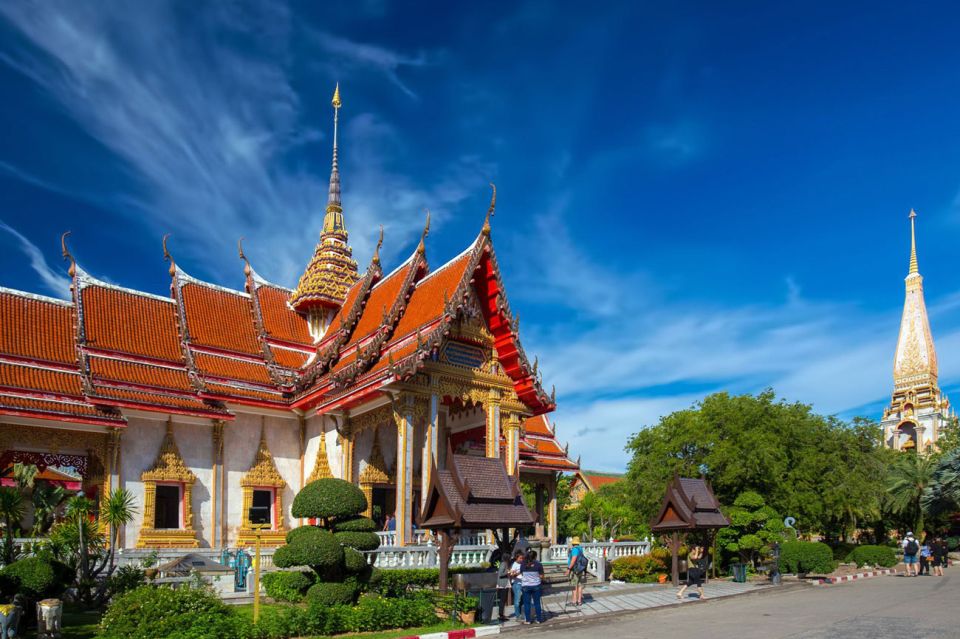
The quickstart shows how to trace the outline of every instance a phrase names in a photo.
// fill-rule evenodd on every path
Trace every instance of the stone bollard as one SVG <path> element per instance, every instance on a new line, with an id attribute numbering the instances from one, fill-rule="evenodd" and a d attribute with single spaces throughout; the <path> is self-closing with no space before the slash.
<path id="1" fill-rule="evenodd" d="M 62 601 L 58 599 L 43 599 L 37 605 L 37 639 L 60 639 L 61 635 Z"/>

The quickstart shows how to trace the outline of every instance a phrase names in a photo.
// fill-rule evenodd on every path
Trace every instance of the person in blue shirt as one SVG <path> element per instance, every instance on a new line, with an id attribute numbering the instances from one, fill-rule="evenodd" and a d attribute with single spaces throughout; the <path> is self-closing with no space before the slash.
<path id="1" fill-rule="evenodd" d="M 930 576 L 930 565 L 932 556 L 932 552 L 930 544 L 925 537 L 925 539 L 920 547 L 919 558 L 919 574 L 922 575 Z"/>
<path id="2" fill-rule="evenodd" d="M 582 606 L 583 592 L 586 576 L 586 561 L 577 559 L 585 556 L 578 536 L 574 536 L 571 541 L 571 548 L 567 570 L 567 575 L 574 584 L 572 599 L 573 606 Z"/>

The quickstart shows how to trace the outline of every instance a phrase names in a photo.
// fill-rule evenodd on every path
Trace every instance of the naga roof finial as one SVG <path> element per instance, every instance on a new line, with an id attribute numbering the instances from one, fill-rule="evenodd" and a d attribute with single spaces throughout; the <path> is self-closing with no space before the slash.
<path id="1" fill-rule="evenodd" d="M 66 240 L 69 235 L 71 235 L 71 231 L 67 231 L 62 234 L 61 241 L 63 259 L 70 262 L 70 266 L 68 272 L 71 278 L 75 276 L 76 270 L 76 262 L 69 250 L 67 246 Z"/>
<path id="2" fill-rule="evenodd" d="M 428 236 L 429 232 L 431 215 L 429 209 L 425 208 L 426 216 L 425 226 L 422 233 L 419 244 L 417 248 L 417 252 L 422 256 L 425 252 L 425 238 Z"/>
<path id="3" fill-rule="evenodd" d="M 495 215 L 496 199 L 496 188 L 495 184 L 491 182 L 490 185 L 492 189 L 492 195 L 482 230 L 483 235 L 489 235 L 491 230 L 490 220 Z"/>
<path id="4" fill-rule="evenodd" d="M 245 265 L 244 269 L 244 273 L 245 277 L 249 278 L 253 272 L 248 259 L 245 255 L 243 249 L 242 243 L 244 239 L 242 236 L 238 240 L 238 251 L 240 259 L 244 261 Z"/>
<path id="5" fill-rule="evenodd" d="M 373 258 L 373 262 L 378 265 L 380 264 L 380 251 L 382 246 L 384 235 L 384 228 L 382 224 L 380 226 L 379 238 L 375 250 Z"/>
<path id="6" fill-rule="evenodd" d="M 170 262 L 169 273 L 171 277 L 175 276 L 176 272 L 176 267 L 175 262 L 173 258 L 169 252 L 167 246 L 167 241 L 171 234 L 168 233 L 163 236 L 162 241 L 163 252 L 165 260 Z"/>

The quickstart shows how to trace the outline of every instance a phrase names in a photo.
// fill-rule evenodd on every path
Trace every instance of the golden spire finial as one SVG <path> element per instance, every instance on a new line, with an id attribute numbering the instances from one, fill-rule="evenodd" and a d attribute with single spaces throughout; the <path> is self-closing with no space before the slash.
<path id="1" fill-rule="evenodd" d="M 917 215 L 914 209 L 911 209 L 909 216 L 911 227 L 911 251 L 909 267 L 909 275 L 919 274 L 916 250 L 915 229 L 915 219 Z"/>
<path id="2" fill-rule="evenodd" d="M 426 215 L 426 219 L 425 226 L 422 233 L 417 249 L 417 253 L 423 255 L 425 252 L 425 239 L 429 233 L 430 223 L 430 210 L 425 208 Z"/>
<path id="3" fill-rule="evenodd" d="M 249 278 L 252 273 L 252 269 L 248 260 L 244 253 L 242 245 L 244 238 L 241 236 L 238 240 L 238 251 L 240 259 L 244 261 L 245 265 L 244 269 L 244 273 L 245 277 Z"/>
<path id="4" fill-rule="evenodd" d="M 65 231 L 62 235 L 61 239 L 62 253 L 64 259 L 70 262 L 70 266 L 68 272 L 71 278 L 75 276 L 76 270 L 76 262 L 69 250 L 67 246 L 66 239 L 72 233 L 69 231 Z"/>
<path id="5" fill-rule="evenodd" d="M 491 230 L 490 221 L 491 217 L 495 214 L 496 198 L 496 188 L 495 184 L 491 182 L 490 185 L 492 189 L 492 195 L 482 230 L 483 235 L 489 235 Z"/>
<path id="6" fill-rule="evenodd" d="M 335 91 L 332 98 L 332 105 L 335 109 L 339 109 L 342 105 L 339 92 L 339 82 L 337 82 L 335 87 Z"/>
<path id="7" fill-rule="evenodd" d="M 381 223 L 380 228 L 379 238 L 376 245 L 375 252 L 373 258 L 373 262 L 378 265 L 380 264 L 380 251 L 382 246 L 384 234 L 384 228 Z"/>
<path id="8" fill-rule="evenodd" d="M 168 250 L 167 245 L 167 241 L 171 234 L 168 233 L 163 236 L 162 241 L 163 251 L 165 260 L 170 262 L 169 273 L 171 277 L 175 276 L 176 272 L 176 267 L 175 262 Z"/>

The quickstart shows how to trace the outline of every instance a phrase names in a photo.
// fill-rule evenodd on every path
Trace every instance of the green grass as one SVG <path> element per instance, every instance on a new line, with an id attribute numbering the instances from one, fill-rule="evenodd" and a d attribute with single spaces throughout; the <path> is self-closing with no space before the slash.
<path id="1" fill-rule="evenodd" d="M 331 636 L 337 639 L 351 638 L 352 637 L 366 639 L 393 639 L 423 634 L 461 629 L 478 625 L 469 626 L 455 621 L 445 620 L 432 625 L 414 628 L 407 628 L 358 633 L 347 633 Z M 239 614 L 252 621 L 253 615 L 253 604 L 244 604 L 235 606 Z M 261 604 L 261 613 L 266 610 L 274 608 L 287 608 L 290 604 Z M 317 636 L 303 639 L 328 639 L 328 636 Z M 64 639 L 68 639 L 65 634 Z"/>
<path id="2" fill-rule="evenodd" d="M 62 639 L 91 639 L 95 637 L 98 629 L 101 613 L 96 611 L 92 612 L 87 612 L 73 611 L 68 608 L 64 611 L 61 622 L 62 632 Z M 24 639 L 33 639 L 36 637 L 35 628 L 27 632 Z"/>

